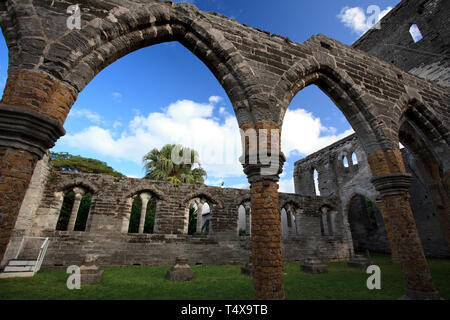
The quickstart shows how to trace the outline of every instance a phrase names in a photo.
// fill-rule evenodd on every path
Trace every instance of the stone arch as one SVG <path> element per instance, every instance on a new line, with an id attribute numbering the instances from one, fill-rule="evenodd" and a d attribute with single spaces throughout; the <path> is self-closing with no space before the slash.
<path id="1" fill-rule="evenodd" d="M 450 206 L 450 160 L 449 133 L 445 129 L 443 124 L 427 106 L 424 102 L 415 97 L 411 98 L 404 98 L 400 102 L 403 106 L 398 133 L 399 140 L 413 156 L 415 166 L 421 170 L 416 172 L 417 176 L 431 196 L 432 202 L 438 216 L 440 226 L 448 246 L 450 246 L 450 218 L 448 214 L 448 209 Z"/>
<path id="2" fill-rule="evenodd" d="M 387 149 L 388 150 L 393 148 L 394 144 L 384 131 L 379 127 L 379 122 L 372 112 L 377 106 L 365 98 L 366 93 L 360 89 L 348 74 L 343 70 L 337 67 L 334 59 L 327 55 L 317 53 L 307 60 L 302 60 L 293 65 L 288 71 L 286 71 L 275 86 L 274 93 L 282 105 L 277 123 L 281 123 L 283 119 L 288 106 L 297 93 L 309 85 L 314 84 L 331 99 L 344 115 L 358 136 L 367 154 Z"/>
<path id="3" fill-rule="evenodd" d="M 178 41 L 201 60 L 211 71 L 222 86 L 233 104 L 239 125 L 252 121 L 252 116 L 248 111 L 247 97 L 252 95 L 253 88 L 248 88 L 253 73 L 248 63 L 236 48 L 213 23 L 213 17 L 190 4 L 153 1 L 146 3 L 127 3 L 128 7 L 117 4 L 103 4 L 98 1 L 92 1 L 89 5 L 89 11 L 83 11 L 82 28 L 52 35 L 53 39 L 36 43 L 37 49 L 31 52 L 25 52 L 33 62 L 35 71 L 42 72 L 44 77 L 60 80 L 67 88 L 55 88 L 48 97 L 39 101 L 45 110 L 62 91 L 72 98 L 57 116 L 48 111 L 49 116 L 56 118 L 62 124 L 78 94 L 105 67 L 127 54 L 147 46 L 172 41 Z M 28 60 L 16 53 L 14 61 L 10 61 L 10 75 L 19 70 L 28 68 L 24 65 Z M 8 44 L 12 51 L 20 53 L 21 37 L 17 35 L 8 37 Z M 56 20 L 55 29 L 67 30 L 65 19 Z M 19 24 L 8 23 L 8 29 L 19 31 Z M 60 13 L 61 8 L 45 8 Z M 37 33 L 45 34 L 45 30 L 36 30 Z M 8 79 L 12 82 L 17 79 Z"/>
<path id="4" fill-rule="evenodd" d="M 125 199 L 131 198 L 132 197 L 138 194 L 142 193 L 147 192 L 151 194 L 157 198 L 159 200 L 165 201 L 167 199 L 166 198 L 162 192 L 155 188 L 151 187 L 136 187 L 127 192 Z"/>
<path id="5" fill-rule="evenodd" d="M 66 191 L 74 188 L 75 187 L 80 187 L 93 194 L 97 194 L 99 191 L 99 186 L 93 183 L 89 180 L 81 178 L 75 178 L 69 182 L 58 184 L 55 188 L 57 191 L 61 191 L 66 192 Z"/>
<path id="6" fill-rule="evenodd" d="M 249 194 L 248 194 L 240 197 L 239 197 L 235 203 L 236 204 L 235 206 L 238 213 L 237 228 L 238 235 L 241 235 L 241 231 L 242 223 L 240 225 L 241 218 L 243 217 L 240 217 L 240 213 L 241 205 L 244 209 L 245 215 L 245 220 L 243 224 L 246 227 L 242 230 L 245 230 L 245 233 L 248 237 L 251 233 L 251 222 L 252 218 L 251 199 Z"/>
<path id="7" fill-rule="evenodd" d="M 211 194 L 206 191 L 199 191 L 197 192 L 193 192 L 186 196 L 182 202 L 185 205 L 193 199 L 196 198 L 204 198 L 209 202 L 214 205 L 218 206 L 221 208 L 225 207 L 224 206 L 222 201 L 218 200 L 215 199 Z"/>

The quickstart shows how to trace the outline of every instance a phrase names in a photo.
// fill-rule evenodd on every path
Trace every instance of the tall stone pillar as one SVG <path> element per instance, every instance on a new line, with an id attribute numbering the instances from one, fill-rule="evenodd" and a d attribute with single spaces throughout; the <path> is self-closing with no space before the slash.
<path id="1" fill-rule="evenodd" d="M 141 193 L 140 196 L 142 203 L 140 220 L 139 227 L 139 232 L 140 234 L 144 233 L 145 217 L 146 219 L 147 206 L 151 196 L 149 193 Z"/>
<path id="2" fill-rule="evenodd" d="M 323 229 L 323 235 L 329 235 L 328 217 L 328 208 L 326 207 L 322 207 L 321 210 L 321 217 Z"/>
<path id="3" fill-rule="evenodd" d="M 276 123 L 260 122 L 259 123 L 243 126 L 241 133 L 243 138 L 244 154 L 240 159 L 250 184 L 252 215 L 252 256 L 253 270 L 252 274 L 255 299 L 284 299 L 283 271 L 282 256 L 280 219 L 278 195 L 278 184 L 279 178 L 285 158 L 280 149 L 280 141 L 281 131 Z"/>
<path id="4" fill-rule="evenodd" d="M 197 203 L 197 215 L 196 232 L 197 234 L 201 234 L 202 233 L 203 219 L 203 210 L 204 200 L 199 200 Z"/>
<path id="5" fill-rule="evenodd" d="M 377 198 L 376 204 L 382 216 L 386 231 L 387 235 L 391 248 L 391 259 L 394 264 L 399 264 L 400 262 L 398 255 L 397 248 L 395 244 L 395 240 L 394 233 L 392 230 L 392 223 L 390 220 L 390 216 L 386 213 L 385 206 L 385 200 L 384 202 L 382 198 Z"/>
<path id="6" fill-rule="evenodd" d="M 250 204 L 246 203 L 247 204 L 244 204 L 246 219 L 246 230 L 245 230 L 247 235 L 251 235 L 251 208 Z"/>
<path id="7" fill-rule="evenodd" d="M 409 197 L 408 190 L 411 183 L 411 175 L 406 173 L 402 157 L 400 150 L 388 150 L 383 152 L 377 152 L 369 155 L 368 160 L 373 176 L 372 181 L 382 200 L 383 204 L 382 206 L 383 218 L 386 217 L 385 223 L 393 251 L 396 250 L 403 274 L 405 282 L 405 294 L 404 299 L 440 299 L 439 294 L 436 290 L 433 284 L 430 271 L 426 260 L 413 216 L 408 199 Z"/>
<path id="8" fill-rule="evenodd" d="M 42 158 L 46 151 L 54 146 L 55 141 L 66 133 L 62 126 L 69 111 L 76 98 L 78 92 L 50 75 L 21 69 L 17 69 L 9 74 L 0 105 L 0 262 L 3 257 L 13 229 L 23 200 L 37 161 Z"/>
<path id="9" fill-rule="evenodd" d="M 36 111 L 17 106 L 0 103 L 0 261 L 2 260 L 14 228 L 20 208 L 33 173 L 37 161 L 42 158 L 45 153 L 49 148 L 53 147 L 56 140 L 65 133 L 61 125 L 56 121 L 43 115 Z"/>
<path id="10" fill-rule="evenodd" d="M 77 187 L 72 190 L 75 194 L 75 200 L 73 205 L 67 229 L 67 231 L 74 231 L 76 221 L 81 202 L 82 199 L 85 193 L 83 189 Z"/>
<path id="11" fill-rule="evenodd" d="M 127 199 L 126 204 L 124 208 L 125 212 L 125 215 L 122 224 L 122 233 L 128 233 L 130 221 L 132 206 L 133 203 L 136 198 L 136 195 Z"/>

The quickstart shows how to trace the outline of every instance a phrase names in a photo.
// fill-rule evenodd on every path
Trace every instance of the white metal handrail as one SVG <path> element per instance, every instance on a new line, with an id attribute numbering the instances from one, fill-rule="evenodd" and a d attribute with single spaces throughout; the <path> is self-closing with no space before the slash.
<path id="1" fill-rule="evenodd" d="M 37 261 L 34 268 L 33 273 L 35 273 L 39 271 L 41 267 L 43 261 L 50 242 L 48 237 L 47 237 L 41 247 L 39 253 Z"/>
<path id="2" fill-rule="evenodd" d="M 19 259 L 18 258 L 23 248 L 24 243 L 25 239 L 42 239 L 46 240 L 50 238 L 40 237 L 25 236 L 22 238 L 21 245 L 20 243 L 19 249 L 15 257 L 15 259 Z"/>

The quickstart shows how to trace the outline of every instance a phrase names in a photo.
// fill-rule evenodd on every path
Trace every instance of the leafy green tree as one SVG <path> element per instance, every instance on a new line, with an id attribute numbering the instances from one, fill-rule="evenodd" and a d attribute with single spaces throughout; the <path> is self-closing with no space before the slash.
<path id="1" fill-rule="evenodd" d="M 50 154 L 54 170 L 59 171 L 78 172 L 89 173 L 102 174 L 109 175 L 117 177 L 123 177 L 123 174 L 114 170 L 113 168 L 109 167 L 106 163 L 99 160 L 89 158 L 85 158 L 80 156 L 75 156 L 65 152 L 61 153 L 57 153 L 51 152 Z"/>
<path id="2" fill-rule="evenodd" d="M 203 184 L 207 175 L 205 170 L 201 168 L 198 154 L 196 151 L 189 148 L 182 147 L 181 145 L 168 144 L 164 146 L 159 150 L 155 148 L 148 153 L 143 157 L 144 167 L 146 171 L 146 179 L 169 181 L 175 183 Z M 197 163 L 199 167 L 193 168 Z M 177 159 L 173 159 L 173 155 L 175 155 Z M 184 161 L 177 161 L 181 159 Z"/>

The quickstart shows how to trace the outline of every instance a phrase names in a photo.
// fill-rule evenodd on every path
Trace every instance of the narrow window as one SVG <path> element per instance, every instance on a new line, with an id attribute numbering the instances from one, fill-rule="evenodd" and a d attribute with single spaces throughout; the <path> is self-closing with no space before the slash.
<path id="1" fill-rule="evenodd" d="M 409 31 L 412 37 L 414 42 L 416 43 L 420 41 L 423 37 L 420 30 L 416 24 L 413 24 L 410 28 L 410 30 Z"/>
<path id="2" fill-rule="evenodd" d="M 353 152 L 352 155 L 352 161 L 353 165 L 354 165 L 358 164 L 358 160 L 355 152 Z"/>
<path id="3" fill-rule="evenodd" d="M 315 171 L 314 169 L 313 174 L 314 184 L 315 190 L 315 194 L 318 196 L 320 196 L 319 181 L 319 175 L 316 169 Z"/>
<path id="4" fill-rule="evenodd" d="M 349 167 L 348 160 L 346 156 L 344 156 L 342 162 L 343 160 L 343 164 L 345 168 L 348 168 Z"/>
<path id="5" fill-rule="evenodd" d="M 62 231 L 66 231 L 67 230 L 71 214 L 75 199 L 75 194 L 73 191 L 69 191 L 64 197 L 63 202 L 58 220 L 56 228 L 56 230 Z"/>

